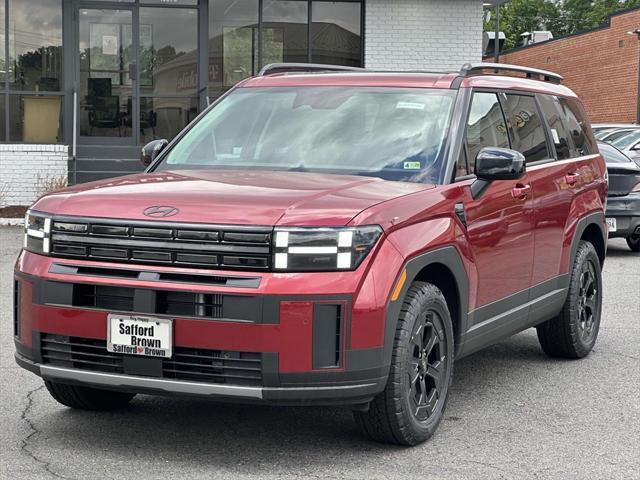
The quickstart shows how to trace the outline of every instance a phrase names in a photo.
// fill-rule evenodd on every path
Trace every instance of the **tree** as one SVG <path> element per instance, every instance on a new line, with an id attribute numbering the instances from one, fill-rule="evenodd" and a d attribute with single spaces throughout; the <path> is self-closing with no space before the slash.
<path id="1" fill-rule="evenodd" d="M 596 27 L 605 23 L 609 15 L 622 9 L 640 6 L 640 0 L 511 0 L 510 2 L 501 6 L 501 29 L 506 35 L 505 50 L 521 45 L 522 41 L 521 34 L 525 32 L 536 30 L 550 30 L 555 37 L 561 36 Z M 492 19 L 485 23 L 485 31 L 494 31 L 494 20 Z"/>

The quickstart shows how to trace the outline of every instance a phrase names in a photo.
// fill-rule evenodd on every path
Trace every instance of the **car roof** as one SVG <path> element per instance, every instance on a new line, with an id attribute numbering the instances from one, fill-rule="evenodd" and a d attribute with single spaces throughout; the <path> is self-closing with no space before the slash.
<path id="1" fill-rule="evenodd" d="M 571 97 L 577 96 L 568 88 L 559 84 L 544 81 L 505 75 L 473 75 L 466 77 L 461 77 L 459 72 L 441 73 L 403 72 L 382 72 L 362 70 L 361 72 L 330 72 L 304 73 L 292 72 L 272 74 L 250 78 L 238 84 L 239 88 L 275 87 L 343 86 L 405 88 L 481 88 L 515 90 L 550 94 Z"/>

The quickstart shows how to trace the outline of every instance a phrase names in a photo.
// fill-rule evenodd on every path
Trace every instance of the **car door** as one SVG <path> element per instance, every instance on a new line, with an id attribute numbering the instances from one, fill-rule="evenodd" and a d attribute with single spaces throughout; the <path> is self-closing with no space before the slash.
<path id="1" fill-rule="evenodd" d="M 532 274 L 534 242 L 533 237 L 533 199 L 527 174 L 518 180 L 492 181 L 481 194 L 465 202 L 468 238 L 477 270 L 477 289 L 474 302 L 475 308 L 471 315 L 471 328 L 483 326 L 490 330 L 496 328 L 489 325 L 495 320 L 517 324 L 527 321 L 526 307 L 508 318 L 498 318 L 505 312 L 526 303 Z M 483 147 L 497 147 L 510 148 L 508 128 L 498 94 L 494 92 L 475 91 L 472 97 L 465 133 L 466 155 L 469 171 L 473 172 L 476 156 Z"/>
<path id="2" fill-rule="evenodd" d="M 582 128 L 570 109 L 560 98 L 550 95 L 538 94 L 537 100 L 543 121 L 547 124 L 550 148 L 550 158 L 530 162 L 527 166 L 530 180 L 534 192 L 535 224 L 535 240 L 534 263 L 532 283 L 538 287 L 532 293 L 532 297 L 544 296 L 563 284 L 561 277 L 567 273 L 568 265 L 561 265 L 567 233 L 571 226 L 571 210 L 575 199 L 595 176 L 589 158 L 592 150 L 584 132 L 580 133 Z"/>

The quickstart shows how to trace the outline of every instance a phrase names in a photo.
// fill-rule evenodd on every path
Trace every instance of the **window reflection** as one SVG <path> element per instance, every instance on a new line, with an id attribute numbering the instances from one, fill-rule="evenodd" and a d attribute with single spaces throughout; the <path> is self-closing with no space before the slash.
<path id="1" fill-rule="evenodd" d="M 9 19 L 8 40 L 9 46 L 8 71 L 10 88 L 14 90 L 55 91 L 61 91 L 62 69 L 62 9 L 61 0 L 9 0 Z"/>
<path id="2" fill-rule="evenodd" d="M 355 66 L 361 66 L 361 7 L 360 3 L 313 1 L 312 6 L 311 47 L 312 61 L 316 63 Z"/>
<path id="3" fill-rule="evenodd" d="M 210 5 L 209 36 L 209 65 L 208 78 L 210 89 L 210 94 L 216 96 L 245 78 L 255 74 L 257 67 L 257 49 L 258 14 L 259 4 L 258 0 L 214 0 Z"/>
<path id="4" fill-rule="evenodd" d="M 154 139 L 164 138 L 165 139 L 172 139 L 185 127 L 194 119 L 198 112 L 197 105 L 197 98 L 168 98 L 164 97 L 160 98 L 152 98 L 144 97 L 140 99 L 140 142 L 144 144 Z M 129 123 L 128 128 L 132 127 Z"/>
<path id="5" fill-rule="evenodd" d="M 510 144 L 508 139 L 506 123 L 496 94 L 490 93 L 475 93 L 473 97 L 468 120 L 466 134 L 468 156 L 469 174 L 474 171 L 475 163 L 475 159 L 480 150 L 485 147 L 494 147 L 509 148 Z"/>
<path id="6" fill-rule="evenodd" d="M 262 46 L 263 50 L 262 65 L 284 62 L 308 62 L 308 1 L 277 0 L 263 0 L 263 11 Z"/>
<path id="7" fill-rule="evenodd" d="M 197 10 L 191 9 L 140 8 L 140 74 L 139 78 L 141 94 L 146 95 L 194 95 L 197 91 L 198 79 L 197 56 Z"/>

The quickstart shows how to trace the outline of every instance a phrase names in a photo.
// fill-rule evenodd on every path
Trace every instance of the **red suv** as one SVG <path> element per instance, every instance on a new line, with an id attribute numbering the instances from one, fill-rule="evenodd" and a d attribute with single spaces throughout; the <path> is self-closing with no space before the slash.
<path id="1" fill-rule="evenodd" d="M 143 162 L 150 164 L 145 173 L 70 187 L 39 199 L 27 213 L 24 251 L 20 254 L 15 271 L 15 345 L 18 364 L 42 377 L 51 395 L 62 404 L 83 410 L 122 407 L 138 393 L 203 395 L 227 401 L 350 406 L 362 431 L 375 440 L 412 446 L 430 437 L 443 417 L 450 390 L 454 360 L 535 325 L 543 350 L 551 356 L 575 358 L 587 356 L 596 341 L 601 315 L 602 279 L 607 233 L 604 212 L 607 195 L 606 169 L 579 100 L 552 72 L 495 64 L 466 65 L 455 73 L 384 73 L 317 65 L 281 64 L 266 67 L 258 76 L 242 82 L 212 105 L 170 144 L 159 139 L 143 148 Z"/>

